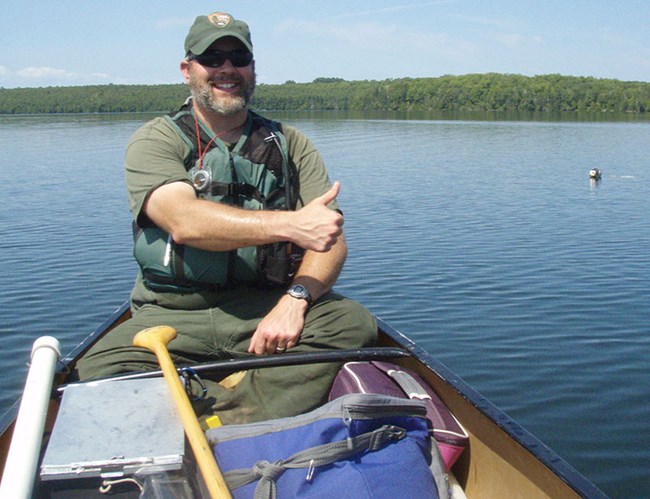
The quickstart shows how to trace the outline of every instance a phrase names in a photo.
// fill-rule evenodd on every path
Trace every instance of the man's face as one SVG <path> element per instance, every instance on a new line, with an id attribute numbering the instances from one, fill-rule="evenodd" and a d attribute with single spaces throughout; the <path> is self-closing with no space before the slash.
<path id="1" fill-rule="evenodd" d="M 254 92 L 256 81 L 254 66 L 254 61 L 244 67 L 235 67 L 230 59 L 226 59 L 222 65 L 216 68 L 202 65 L 196 60 L 182 62 L 181 67 L 195 102 L 201 108 L 223 116 L 232 116 L 245 109 Z M 242 43 L 234 38 L 227 37 L 216 41 L 205 52 L 216 51 L 229 52 L 236 50 L 246 50 Z"/>

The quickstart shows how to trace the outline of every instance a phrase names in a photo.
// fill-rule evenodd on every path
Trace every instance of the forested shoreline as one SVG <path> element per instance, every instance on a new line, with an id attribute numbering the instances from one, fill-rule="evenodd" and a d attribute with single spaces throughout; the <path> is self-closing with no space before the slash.
<path id="1" fill-rule="evenodd" d="M 260 110 L 418 111 L 521 111 L 544 112 L 619 112 L 642 113 L 650 112 L 650 83 L 555 75 L 528 76 L 488 73 L 431 78 L 407 78 L 376 81 L 348 81 L 337 78 L 319 78 L 309 83 L 259 84 L 251 106 Z M 0 114 L 100 113 L 139 112 L 160 112 L 174 110 L 189 96 L 186 84 L 150 85 L 109 85 L 0 89 Z"/>

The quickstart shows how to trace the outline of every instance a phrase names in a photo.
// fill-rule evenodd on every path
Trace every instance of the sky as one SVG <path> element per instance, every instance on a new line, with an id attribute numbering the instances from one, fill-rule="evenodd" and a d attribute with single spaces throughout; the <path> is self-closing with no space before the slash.
<path id="1" fill-rule="evenodd" d="M 555 74 L 650 82 L 650 0 L 536 0 L 448 0 L 418 1 L 358 0 L 354 1 L 242 0 L 207 1 L 151 0 L 2 0 L 0 19 L 0 88 L 111 84 L 154 84 L 183 82 L 179 70 L 185 36 L 195 17 L 221 10 L 247 22 L 251 28 L 259 83 L 309 82 L 318 77 L 335 77 L 350 80 L 377 80 L 493 72 L 528 75 Z"/>

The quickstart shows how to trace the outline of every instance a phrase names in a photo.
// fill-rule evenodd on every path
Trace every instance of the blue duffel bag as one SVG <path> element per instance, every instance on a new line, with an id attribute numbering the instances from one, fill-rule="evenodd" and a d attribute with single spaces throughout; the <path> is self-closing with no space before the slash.
<path id="1" fill-rule="evenodd" d="M 309 413 L 294 417 L 278 419 L 249 424 L 225 426 L 209 430 L 206 435 L 234 498 L 321 498 L 326 497 L 367 498 L 386 498 L 407 497 L 413 499 L 447 497 L 447 487 L 442 460 L 431 440 L 431 429 L 423 402 L 375 394 L 351 394 L 339 398 Z"/>

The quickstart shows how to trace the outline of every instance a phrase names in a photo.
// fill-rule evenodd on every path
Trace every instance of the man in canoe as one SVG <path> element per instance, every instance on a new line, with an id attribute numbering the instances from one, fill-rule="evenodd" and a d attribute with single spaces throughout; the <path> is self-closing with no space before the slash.
<path id="1" fill-rule="evenodd" d="M 135 256 L 140 268 L 131 296 L 132 317 L 101 340 L 76 364 L 80 380 L 127 372 L 159 368 L 153 353 L 131 345 L 135 334 L 145 328 L 166 324 L 176 329 L 178 336 L 167 346 L 177 366 L 236 357 L 355 348 L 373 344 L 377 330 L 372 316 L 357 303 L 331 291 L 348 254 L 343 232 L 343 217 L 336 200 L 340 187 L 338 183 L 331 184 L 322 160 L 314 145 L 297 129 L 264 118 L 247 108 L 255 87 L 255 63 L 248 25 L 223 12 L 197 17 L 185 41 L 186 58 L 179 65 L 192 97 L 176 112 L 150 121 L 135 133 L 128 144 L 125 162 L 129 203 L 134 218 Z M 252 370 L 228 388 L 208 379 L 208 404 L 199 411 L 216 413 L 226 423 L 261 420 L 303 413 L 323 403 L 339 365 L 320 364 Z"/>

